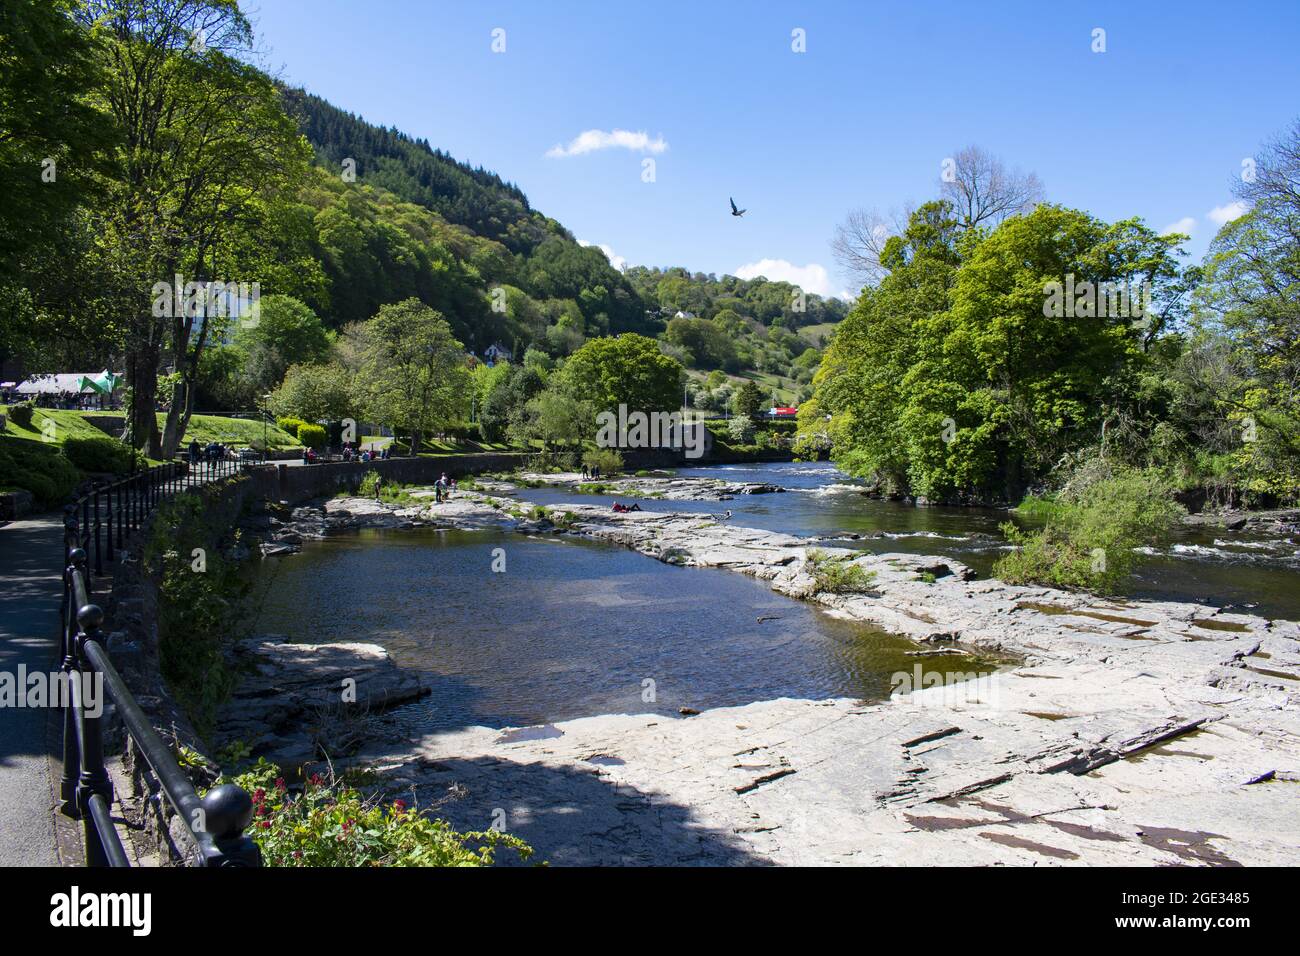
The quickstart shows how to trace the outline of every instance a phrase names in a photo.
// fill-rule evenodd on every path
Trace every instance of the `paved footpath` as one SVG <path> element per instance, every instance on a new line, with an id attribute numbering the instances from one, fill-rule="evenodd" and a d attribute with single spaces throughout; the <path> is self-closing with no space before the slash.
<path id="1" fill-rule="evenodd" d="M 47 515 L 0 525 L 0 671 L 16 676 L 20 664 L 29 672 L 50 672 L 58 667 L 59 612 L 61 597 L 58 555 L 63 531 L 60 515 Z M 0 851 L 0 866 L 54 866 L 60 864 L 55 849 L 54 817 L 47 710 L 0 706 Z"/>

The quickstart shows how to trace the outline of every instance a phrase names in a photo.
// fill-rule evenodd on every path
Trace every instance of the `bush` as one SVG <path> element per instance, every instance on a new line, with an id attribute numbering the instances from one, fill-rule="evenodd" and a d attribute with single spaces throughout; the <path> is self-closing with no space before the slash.
<path id="1" fill-rule="evenodd" d="M 727 428 L 728 437 L 733 444 L 748 444 L 753 441 L 755 433 L 755 424 L 746 416 L 737 416 L 729 421 Z"/>
<path id="2" fill-rule="evenodd" d="M 313 775 L 299 794 L 291 794 L 276 765 L 260 759 L 252 769 L 224 782 L 235 782 L 254 796 L 254 820 L 249 834 L 260 847 L 265 865 L 275 867 L 457 866 L 492 866 L 495 850 L 502 847 L 516 851 L 522 861 L 528 859 L 534 850 L 519 838 L 494 830 L 460 833 L 444 820 L 432 818 L 396 799 L 386 806 L 379 798 L 368 797 L 342 780 Z"/>
<path id="3" fill-rule="evenodd" d="M 1172 488 L 1162 476 L 1152 471 L 1124 467 L 1099 469 L 1091 462 L 1054 499 L 1032 498 L 1023 503 L 1024 512 L 1046 520 L 1039 530 L 1024 530 L 1007 521 L 1001 527 L 1009 542 L 1019 547 L 996 563 L 993 574 L 1010 583 L 1033 583 L 1113 592 L 1127 577 L 1138 560 L 1137 548 L 1162 544 L 1185 511 L 1174 499 Z"/>
<path id="4" fill-rule="evenodd" d="M 304 423 L 299 426 L 296 434 L 299 441 L 303 444 L 319 450 L 325 448 L 327 444 L 327 433 L 325 428 L 319 425 Z"/>
<path id="5" fill-rule="evenodd" d="M 48 508 L 62 503 L 72 494 L 81 480 L 81 473 L 61 452 L 58 445 L 0 436 L 0 487 L 12 487 L 30 491 L 39 505 Z"/>
<path id="6" fill-rule="evenodd" d="M 622 455 L 619 451 L 609 448 L 595 448 L 584 452 L 582 456 L 582 463 L 590 470 L 598 467 L 603 475 L 614 475 L 622 472 L 624 468 L 624 460 Z"/>
<path id="7" fill-rule="evenodd" d="M 298 437 L 299 428 L 310 423 L 301 419 L 292 417 L 281 417 L 276 419 L 276 425 L 291 436 Z"/>
<path id="8" fill-rule="evenodd" d="M 146 464 L 142 456 L 131 447 L 112 438 L 99 438 L 69 438 L 63 444 L 64 455 L 78 468 L 87 472 L 105 472 L 123 476 Z"/>
<path id="9" fill-rule="evenodd" d="M 142 557 L 145 570 L 158 585 L 158 647 L 160 668 L 169 688 L 200 732 L 207 733 L 214 726 L 217 710 L 233 688 L 236 679 L 227 661 L 227 648 L 246 633 L 250 613 L 243 601 L 251 587 L 236 565 L 212 545 L 225 529 L 198 493 L 184 493 L 164 501 L 156 511 Z M 237 546 L 240 532 L 234 533 L 234 542 Z"/>
<path id="10" fill-rule="evenodd" d="M 813 579 L 812 593 L 860 593 L 870 590 L 875 580 L 875 572 L 867 570 L 854 563 L 855 558 L 850 556 L 833 557 L 821 551 L 813 549 L 808 551 L 806 556 L 807 568 Z"/>
<path id="11" fill-rule="evenodd" d="M 28 402 L 11 406 L 9 410 L 9 418 L 17 425 L 25 429 L 30 429 L 32 426 L 34 406 L 32 402 Z"/>

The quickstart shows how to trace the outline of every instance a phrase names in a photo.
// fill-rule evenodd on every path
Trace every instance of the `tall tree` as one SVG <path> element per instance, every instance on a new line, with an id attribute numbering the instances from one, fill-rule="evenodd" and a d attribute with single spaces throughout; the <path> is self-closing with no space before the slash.
<path id="1" fill-rule="evenodd" d="M 311 152 L 283 111 L 273 81 L 242 59 L 252 53 L 252 30 L 235 0 L 88 0 L 78 15 L 103 43 L 106 81 L 97 92 L 123 138 L 117 157 L 122 179 L 111 191 L 100 232 L 116 253 L 121 305 L 130 318 L 125 345 L 131 402 L 127 423 L 134 444 L 153 457 L 171 457 L 193 411 L 194 388 L 204 349 L 215 333 L 207 297 L 185 294 L 188 282 L 260 283 L 262 249 L 256 237 L 276 200 L 289 192 L 305 173 Z M 161 436 L 154 415 L 160 368 L 166 363 L 178 373 Z M 163 301 L 158 284 L 172 285 L 179 274 L 183 282 Z"/>

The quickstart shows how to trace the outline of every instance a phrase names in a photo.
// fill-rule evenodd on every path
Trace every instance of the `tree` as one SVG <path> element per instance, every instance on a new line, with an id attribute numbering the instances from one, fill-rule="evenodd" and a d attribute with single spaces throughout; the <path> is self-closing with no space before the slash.
<path id="1" fill-rule="evenodd" d="M 736 392 L 733 399 L 733 411 L 738 416 L 752 420 L 760 416 L 764 407 L 766 399 L 762 388 L 752 381 L 746 380 Z"/>
<path id="2" fill-rule="evenodd" d="M 5 202 L 0 207 L 0 282 L 14 278 L 14 270 L 34 245 L 44 245 L 51 224 L 69 215 L 88 197 L 97 177 L 111 171 L 105 159 L 114 134 L 110 118 L 85 96 L 103 79 L 95 57 L 96 39 L 71 18 L 76 5 L 72 0 L 6 0 L 0 15 L 0 178 L 5 184 Z"/>
<path id="3" fill-rule="evenodd" d="M 655 340 L 637 334 L 629 333 L 615 337 L 590 340 L 569 358 L 559 374 L 561 388 L 575 399 L 590 402 L 596 412 L 607 411 L 617 412 L 619 405 L 625 405 L 629 411 L 669 411 L 679 407 L 682 400 L 681 383 L 684 372 L 679 362 L 662 354 Z"/>
<path id="4" fill-rule="evenodd" d="M 350 378 L 346 369 L 335 363 L 318 364 L 294 364 L 288 369 L 281 384 L 268 398 L 267 407 L 278 417 L 298 418 L 308 422 L 325 421 L 337 421 L 354 416 L 354 406 Z"/>
<path id="5" fill-rule="evenodd" d="M 1035 174 L 1009 169 L 998 159 L 977 146 L 971 145 L 957 152 L 945 166 L 940 182 L 940 195 L 952 204 L 958 223 L 965 229 L 974 229 L 983 225 L 996 226 L 1008 217 L 1030 211 L 1042 200 L 1042 185 Z"/>
<path id="6" fill-rule="evenodd" d="M 595 431 L 595 412 L 590 402 L 577 401 L 570 395 L 556 388 L 548 388 L 527 402 L 521 413 L 514 418 L 511 431 L 516 443 L 523 444 L 531 440 L 539 440 L 547 451 L 556 445 L 563 447 L 577 446 Z"/>
<path id="7" fill-rule="evenodd" d="M 1180 278 L 1172 254 L 1177 241 L 1130 220 L 1109 225 L 1077 211 L 1043 204 L 1027 215 L 1011 217 L 991 232 L 963 230 L 950 203 L 942 201 L 921 206 L 902 235 L 890 238 L 883 257 L 890 274 L 874 289 L 867 289 L 836 334 L 814 379 L 817 408 L 832 417 L 829 423 L 800 419 L 807 440 L 826 430 L 835 441 L 835 459 L 850 473 L 873 477 L 891 491 L 940 498 L 1015 498 L 1027 484 L 1044 479 L 1064 455 L 1099 441 L 1113 412 L 1137 401 L 1149 330 L 1162 328 L 1159 304 L 1173 301 Z M 1106 283 L 1151 283 L 1153 315 L 1088 308 L 1055 317 L 1047 315 L 1048 289 L 1068 276 L 1082 288 L 1104 288 Z"/>
<path id="8" fill-rule="evenodd" d="M 1254 176 L 1239 180 L 1235 189 L 1244 213 L 1224 226 L 1210 248 L 1202 286 L 1197 290 L 1195 316 L 1200 343 L 1218 360 L 1201 362 L 1194 393 L 1210 398 L 1221 417 L 1234 421 L 1239 439 L 1234 463 L 1245 483 L 1257 491 L 1291 495 L 1300 483 L 1300 119 L 1281 136 L 1267 145 L 1258 158 Z"/>
<path id="9" fill-rule="evenodd" d="M 291 296 L 271 295 L 261 299 L 259 320 L 255 323 L 241 324 L 233 342 L 244 355 L 244 372 L 251 388 L 260 394 L 276 386 L 283 378 L 288 367 L 293 364 L 313 365 L 321 363 L 327 356 L 330 348 L 330 337 L 317 315 L 305 304 Z"/>
<path id="10" fill-rule="evenodd" d="M 363 414 L 377 423 L 388 423 L 411 434 L 410 454 L 417 455 L 422 437 L 467 416 L 471 382 L 462 343 L 455 339 L 445 318 L 413 297 L 402 302 L 382 307 L 374 318 L 356 330 L 359 337 L 360 370 L 353 381 L 353 395 Z"/>
<path id="11" fill-rule="evenodd" d="M 278 198 L 287 195 L 305 173 L 310 151 L 283 110 L 275 83 L 243 59 L 252 49 L 252 29 L 234 0 L 86 0 L 77 16 L 103 43 L 106 80 L 96 91 L 97 100 L 111 116 L 122 140 L 115 156 L 122 178 L 112 184 L 97 228 L 115 258 L 121 312 L 129 318 L 125 344 L 127 381 L 132 394 L 127 426 L 133 443 L 152 457 L 171 457 L 193 411 L 194 388 L 204 349 L 213 338 L 218 316 L 211 315 L 211 298 L 195 290 L 171 287 L 179 274 L 185 284 L 218 281 L 257 283 L 268 251 L 259 232 Z M 175 366 L 179 376 L 161 437 L 154 414 L 159 371 L 164 362 Z"/>
<path id="12" fill-rule="evenodd" d="M 97 202 L 97 189 L 116 172 L 109 160 L 115 134 L 110 118 L 87 95 L 102 81 L 93 36 L 72 19 L 73 0 L 6 0 L 0 7 L 0 177 L 5 195 L 0 205 L 0 361 L 19 354 L 28 365 L 47 369 L 107 365 L 116 331 L 111 304 L 99 301 L 106 284 L 97 252 L 97 237 L 88 226 L 83 204 Z"/>

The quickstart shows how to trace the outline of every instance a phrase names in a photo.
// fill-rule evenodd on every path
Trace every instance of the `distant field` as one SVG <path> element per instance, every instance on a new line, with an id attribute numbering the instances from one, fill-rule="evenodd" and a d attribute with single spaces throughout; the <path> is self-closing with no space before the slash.
<path id="1" fill-rule="evenodd" d="M 806 326 L 796 330 L 799 336 L 816 347 L 821 348 L 823 336 L 828 343 L 832 333 L 839 323 L 823 323 L 815 325 Z"/>

